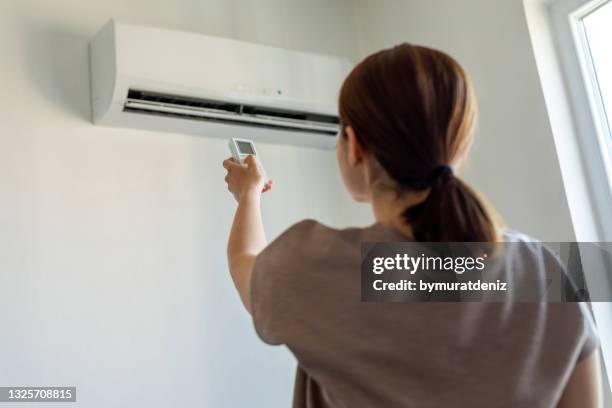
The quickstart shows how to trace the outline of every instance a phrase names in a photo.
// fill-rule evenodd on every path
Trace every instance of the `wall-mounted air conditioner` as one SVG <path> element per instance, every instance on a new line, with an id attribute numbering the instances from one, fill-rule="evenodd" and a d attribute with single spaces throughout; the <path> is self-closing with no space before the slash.
<path id="1" fill-rule="evenodd" d="M 341 84 L 351 67 L 348 60 L 192 33 L 120 24 L 110 20 L 90 42 L 90 60 L 93 122 L 97 124 L 118 127 L 138 128 L 223 138 L 236 137 L 251 138 L 259 142 L 296 145 L 326 148 L 334 145 L 339 126 L 337 111 L 337 96 Z"/>

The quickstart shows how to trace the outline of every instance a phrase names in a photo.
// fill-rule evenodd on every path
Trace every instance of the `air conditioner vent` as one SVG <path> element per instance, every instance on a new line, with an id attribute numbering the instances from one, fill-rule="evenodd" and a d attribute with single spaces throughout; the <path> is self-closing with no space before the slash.
<path id="1" fill-rule="evenodd" d="M 188 97 L 134 90 L 128 90 L 128 100 L 158 103 L 162 104 L 184 106 L 211 109 L 229 112 L 240 113 L 240 105 L 236 104 L 226 103 Z"/>
<path id="2" fill-rule="evenodd" d="M 241 104 L 153 92 L 141 90 L 130 89 L 122 111 L 129 112 L 178 117 L 192 119 L 213 121 L 298 131 L 305 131 L 335 136 L 339 129 L 339 119 L 335 116 L 250 105 Z"/>

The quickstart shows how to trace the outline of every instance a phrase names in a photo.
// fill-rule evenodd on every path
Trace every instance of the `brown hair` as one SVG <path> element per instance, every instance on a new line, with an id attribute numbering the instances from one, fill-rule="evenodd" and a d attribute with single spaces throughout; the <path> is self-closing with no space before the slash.
<path id="1" fill-rule="evenodd" d="M 404 211 L 403 216 L 412 229 L 416 241 L 441 242 L 496 242 L 496 227 L 492 213 L 473 189 L 454 175 L 450 166 L 460 160 L 467 152 L 471 144 L 477 111 L 472 85 L 462 67 L 451 57 L 439 51 L 405 43 L 371 55 L 355 67 L 342 86 L 339 102 L 339 109 L 342 126 L 352 127 L 361 146 L 376 158 L 378 162 L 396 184 L 399 192 L 431 190 L 424 201 Z"/>

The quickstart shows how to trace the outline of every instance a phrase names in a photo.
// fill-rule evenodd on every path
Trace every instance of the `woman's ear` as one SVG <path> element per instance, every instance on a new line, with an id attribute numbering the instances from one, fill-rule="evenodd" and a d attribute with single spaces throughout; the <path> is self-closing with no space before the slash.
<path id="1" fill-rule="evenodd" d="M 348 126 L 344 129 L 346 134 L 348 143 L 348 161 L 351 166 L 355 166 L 361 164 L 363 160 L 364 152 L 363 148 L 358 140 L 354 131 L 352 127 Z"/>

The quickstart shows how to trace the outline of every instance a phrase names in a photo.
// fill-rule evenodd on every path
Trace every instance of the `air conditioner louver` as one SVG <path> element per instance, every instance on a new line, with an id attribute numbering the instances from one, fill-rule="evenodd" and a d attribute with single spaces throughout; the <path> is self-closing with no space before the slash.
<path id="1" fill-rule="evenodd" d="M 177 117 L 192 119 L 212 121 L 289 130 L 306 131 L 335 136 L 339 129 L 339 121 L 338 117 L 313 113 L 276 109 L 252 105 L 238 104 L 219 101 L 130 89 L 124 105 L 124 112 L 130 112 Z"/>

